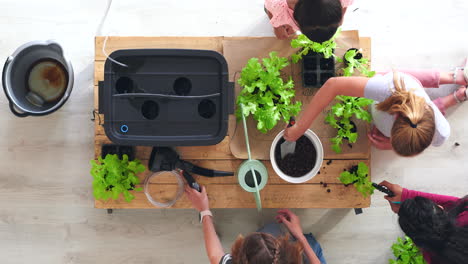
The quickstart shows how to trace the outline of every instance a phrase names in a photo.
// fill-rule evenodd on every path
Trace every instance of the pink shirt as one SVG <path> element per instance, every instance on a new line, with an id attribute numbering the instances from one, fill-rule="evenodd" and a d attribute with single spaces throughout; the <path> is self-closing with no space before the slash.
<path id="1" fill-rule="evenodd" d="M 290 25 L 295 31 L 299 31 L 299 28 L 293 16 L 294 10 L 288 7 L 287 0 L 265 0 L 265 8 L 273 15 L 270 21 L 273 27 L 277 28 L 283 25 Z M 345 8 L 352 4 L 355 0 L 341 0 L 343 8 Z"/>
<path id="2" fill-rule="evenodd" d="M 428 198 L 437 204 L 443 207 L 447 207 L 454 203 L 459 202 L 460 198 L 449 196 L 432 194 L 410 190 L 403 188 L 401 200 L 402 202 L 408 199 L 411 199 L 417 196 Z M 457 224 L 460 226 L 468 226 L 468 212 L 465 211 L 457 217 Z M 430 264 L 432 256 L 430 252 L 423 251 L 423 255 L 428 264 Z"/>

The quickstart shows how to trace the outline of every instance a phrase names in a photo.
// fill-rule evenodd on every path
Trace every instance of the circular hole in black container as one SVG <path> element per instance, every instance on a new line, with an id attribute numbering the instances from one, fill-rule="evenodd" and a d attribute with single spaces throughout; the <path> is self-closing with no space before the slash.
<path id="1" fill-rule="evenodd" d="M 255 184 L 254 180 L 252 176 L 252 171 L 250 170 L 246 173 L 245 178 L 245 182 L 249 187 L 254 188 L 255 188 Z M 260 173 L 256 170 L 254 170 L 255 175 L 257 182 L 258 185 L 260 185 L 261 181 L 261 177 Z"/>
<path id="2" fill-rule="evenodd" d="M 159 112 L 159 106 L 156 102 L 147 100 L 149 101 L 146 101 L 142 104 L 141 111 L 142 114 L 146 119 L 153 120 L 158 116 Z"/>
<path id="3" fill-rule="evenodd" d="M 216 106 L 214 102 L 213 104 L 213 101 L 206 99 L 205 99 L 201 101 L 198 106 L 198 114 L 204 118 L 208 119 L 214 116 L 216 112 Z"/>
<path id="4" fill-rule="evenodd" d="M 191 90 L 192 86 L 191 81 L 188 79 L 184 77 L 179 77 L 181 78 L 176 79 L 174 83 L 174 87 L 173 87 L 176 94 L 180 96 L 185 96 L 189 94 Z"/>
<path id="5" fill-rule="evenodd" d="M 120 94 L 133 92 L 134 87 L 134 83 L 133 80 L 127 77 L 120 77 L 115 84 L 117 92 Z"/>

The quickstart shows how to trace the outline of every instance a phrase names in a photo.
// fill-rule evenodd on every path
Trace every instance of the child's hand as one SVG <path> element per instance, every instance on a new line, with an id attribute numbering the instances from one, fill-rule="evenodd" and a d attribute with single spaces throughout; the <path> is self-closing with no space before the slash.
<path id="1" fill-rule="evenodd" d="M 284 25 L 276 28 L 274 28 L 274 32 L 277 38 L 281 40 L 285 40 L 289 38 L 291 35 L 295 33 L 291 26 L 287 25 Z"/>
<path id="2" fill-rule="evenodd" d="M 283 136 L 285 140 L 290 141 L 295 141 L 300 138 L 303 134 L 305 132 L 301 131 L 297 125 L 297 124 L 286 128 Z"/>
<path id="3" fill-rule="evenodd" d="M 394 193 L 396 195 L 393 197 L 389 197 L 387 194 L 384 198 L 389 201 L 389 203 L 393 212 L 398 213 L 400 207 L 402 192 L 403 192 L 403 188 L 401 186 L 397 184 L 393 184 L 389 182 L 385 181 L 384 181 L 379 184 L 386 187 Z"/>
<path id="4" fill-rule="evenodd" d="M 374 125 L 371 130 L 367 133 L 368 138 L 372 144 L 373 145 L 377 148 L 383 150 L 392 150 L 393 148 L 391 144 L 390 138 L 384 136 Z"/>

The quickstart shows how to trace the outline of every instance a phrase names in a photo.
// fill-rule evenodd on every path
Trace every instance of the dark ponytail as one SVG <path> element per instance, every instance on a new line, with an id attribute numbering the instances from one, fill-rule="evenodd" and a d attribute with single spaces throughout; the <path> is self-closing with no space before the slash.
<path id="1" fill-rule="evenodd" d="M 298 0 L 294 10 L 294 18 L 297 22 L 302 33 L 308 37 L 312 41 L 321 43 L 330 39 L 336 32 L 341 22 L 343 14 L 343 8 L 340 0 Z"/>
<path id="2" fill-rule="evenodd" d="M 431 200 L 423 197 L 417 197 L 407 200 L 402 203 L 398 214 L 400 227 L 414 242 L 420 248 L 433 254 L 433 263 L 438 264 L 466 264 L 468 259 L 468 226 L 461 226 L 457 224 L 457 217 L 468 210 L 468 196 L 451 205 L 447 208 L 442 209 L 435 203 Z"/>

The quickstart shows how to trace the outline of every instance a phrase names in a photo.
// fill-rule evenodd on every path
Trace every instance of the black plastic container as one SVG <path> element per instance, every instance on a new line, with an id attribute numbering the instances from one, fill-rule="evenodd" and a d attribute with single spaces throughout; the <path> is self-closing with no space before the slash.
<path id="1" fill-rule="evenodd" d="M 109 56 L 129 67 L 124 67 L 107 60 L 105 64 L 104 81 L 99 88 L 99 98 L 100 112 L 104 114 L 105 119 L 104 126 L 106 134 L 114 143 L 125 145 L 175 146 L 187 146 L 210 145 L 216 144 L 223 140 L 226 135 L 228 126 L 228 114 L 233 113 L 234 101 L 234 84 L 228 82 L 228 69 L 226 61 L 222 55 L 214 51 L 202 50 L 147 49 L 137 50 L 119 50 L 114 52 Z"/>
<path id="2" fill-rule="evenodd" d="M 318 88 L 322 86 L 328 79 L 335 76 L 335 62 L 333 57 L 325 59 L 322 54 L 311 52 L 303 57 L 302 62 L 302 71 L 303 87 L 309 87 Z"/>
<path id="3" fill-rule="evenodd" d="M 123 146 L 111 144 L 106 144 L 101 147 L 101 158 L 105 158 L 107 154 L 117 154 L 120 159 L 122 159 L 124 154 L 128 155 L 129 160 L 134 160 L 135 158 L 135 154 L 134 147 L 130 146 Z"/>

